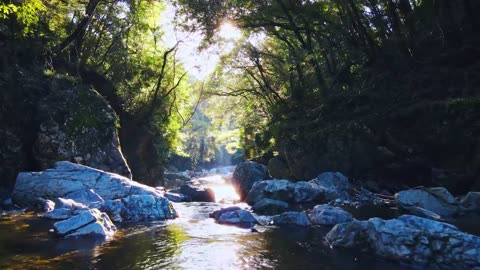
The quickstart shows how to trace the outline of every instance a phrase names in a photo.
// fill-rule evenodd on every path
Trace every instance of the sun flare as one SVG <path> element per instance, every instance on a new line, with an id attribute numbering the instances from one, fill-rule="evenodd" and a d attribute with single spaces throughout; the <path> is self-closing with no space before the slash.
<path id="1" fill-rule="evenodd" d="M 228 40 L 236 40 L 240 38 L 242 34 L 241 30 L 230 22 L 225 22 L 221 24 L 221 25 L 218 33 L 220 37 L 225 39 Z"/>

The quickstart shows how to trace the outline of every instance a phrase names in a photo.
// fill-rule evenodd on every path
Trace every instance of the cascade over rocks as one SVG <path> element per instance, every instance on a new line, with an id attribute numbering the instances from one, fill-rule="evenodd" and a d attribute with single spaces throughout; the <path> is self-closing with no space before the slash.
<path id="1" fill-rule="evenodd" d="M 245 200 L 247 194 L 252 187 L 255 182 L 267 179 L 269 178 L 268 175 L 267 167 L 259 163 L 251 161 L 247 161 L 241 163 L 237 165 L 234 171 L 232 180 L 232 184 L 239 195 L 241 200 Z"/>
<path id="2" fill-rule="evenodd" d="M 336 225 L 326 236 L 328 243 L 334 247 L 341 247 L 360 248 L 373 251 L 376 255 L 386 258 L 411 263 L 419 267 L 447 269 L 480 269 L 480 237 L 467 234 L 460 231 L 453 225 L 409 215 L 403 215 L 396 219 L 385 220 L 378 218 L 372 218 L 367 221 L 354 221 Z"/>
<path id="3" fill-rule="evenodd" d="M 431 188 L 420 187 L 412 189 L 401 191 L 394 195 L 398 206 L 407 210 L 411 207 L 419 207 L 425 209 L 434 213 L 441 216 L 451 216 L 457 213 L 460 209 L 458 203 L 452 195 L 443 187 L 435 187 Z"/>

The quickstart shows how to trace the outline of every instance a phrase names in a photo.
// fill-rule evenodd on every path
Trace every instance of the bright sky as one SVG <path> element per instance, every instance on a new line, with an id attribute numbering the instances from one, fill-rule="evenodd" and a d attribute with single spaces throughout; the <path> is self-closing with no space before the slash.
<path id="1" fill-rule="evenodd" d="M 202 40 L 202 35 L 199 33 L 193 33 L 180 31 L 179 29 L 175 29 L 175 24 L 171 22 L 174 20 L 175 12 L 175 8 L 169 4 L 162 15 L 160 21 L 161 24 L 165 33 L 163 41 L 167 47 L 173 47 L 180 40 L 177 56 L 191 76 L 199 80 L 202 80 L 210 74 L 215 68 L 220 59 L 220 56 L 229 52 L 234 48 L 235 43 L 242 35 L 241 30 L 228 22 L 223 23 L 219 30 L 218 35 L 226 41 L 223 44 L 200 51 L 198 49 Z"/>

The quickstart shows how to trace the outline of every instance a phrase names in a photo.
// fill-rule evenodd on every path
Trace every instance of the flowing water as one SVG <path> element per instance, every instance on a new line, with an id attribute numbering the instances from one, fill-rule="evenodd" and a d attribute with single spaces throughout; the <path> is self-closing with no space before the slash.
<path id="1" fill-rule="evenodd" d="M 221 207 L 229 206 L 236 195 L 231 187 L 219 175 L 198 180 L 203 184 L 216 190 L 217 203 L 178 203 L 174 204 L 181 217 L 174 220 L 121 226 L 114 240 L 101 242 L 90 239 L 56 239 L 49 231 L 52 227 L 52 222 L 37 217 L 33 214 L 23 214 L 15 216 L 0 217 L 0 269 L 200 269 L 302 269 L 405 269 L 405 267 L 351 250 L 331 249 L 324 239 L 324 235 L 328 232 L 328 228 L 313 228 L 258 226 L 259 232 L 214 223 L 214 220 L 208 217 L 209 213 Z"/>

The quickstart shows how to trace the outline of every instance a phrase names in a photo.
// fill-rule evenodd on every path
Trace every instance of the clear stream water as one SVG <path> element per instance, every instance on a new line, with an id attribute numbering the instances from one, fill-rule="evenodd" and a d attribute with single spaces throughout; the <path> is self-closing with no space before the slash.
<path id="1" fill-rule="evenodd" d="M 57 239 L 49 231 L 52 227 L 53 222 L 36 217 L 33 213 L 0 217 L 0 269 L 187 269 L 212 269 L 216 270 L 233 269 L 363 269 L 367 270 L 382 269 L 408 269 L 404 265 L 379 259 L 354 250 L 331 249 L 324 239 L 324 235 L 328 232 L 329 228 L 311 228 L 262 226 L 258 227 L 259 232 L 214 223 L 214 220 L 208 217 L 209 213 L 221 207 L 230 206 L 229 202 L 236 196 L 231 186 L 224 183 L 220 176 L 201 179 L 203 185 L 213 187 L 220 202 L 214 203 L 176 203 L 175 207 L 181 216 L 175 220 L 119 226 L 115 239 L 107 242 L 96 241 L 92 239 Z"/>

